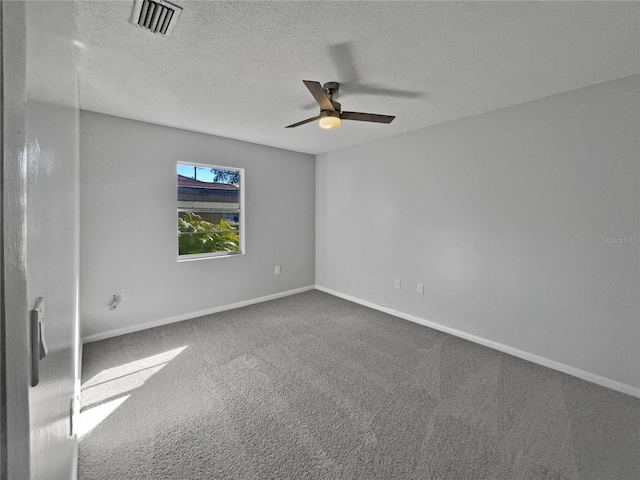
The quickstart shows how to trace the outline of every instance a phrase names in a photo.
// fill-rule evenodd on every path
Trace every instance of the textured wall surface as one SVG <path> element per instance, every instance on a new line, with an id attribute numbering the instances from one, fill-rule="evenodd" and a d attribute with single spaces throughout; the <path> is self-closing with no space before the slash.
<path id="1" fill-rule="evenodd" d="M 319 156 L 316 177 L 316 284 L 370 302 L 381 305 L 632 386 L 640 386 L 640 344 L 639 179 L 640 77 L 636 75 L 494 112 Z M 402 290 L 393 289 L 395 278 L 403 280 Z M 416 293 L 416 283 L 424 283 L 424 295 Z"/>
<path id="2" fill-rule="evenodd" d="M 82 337 L 202 311 L 314 284 L 314 157 L 272 148 L 83 111 L 81 118 L 81 265 Z M 245 168 L 246 234 L 246 255 L 181 262 L 177 262 L 176 161 Z M 119 295 L 122 288 L 130 288 L 131 298 L 111 312 L 108 308 L 113 294 Z M 276 264 L 281 266 L 281 275 L 273 275 Z"/>

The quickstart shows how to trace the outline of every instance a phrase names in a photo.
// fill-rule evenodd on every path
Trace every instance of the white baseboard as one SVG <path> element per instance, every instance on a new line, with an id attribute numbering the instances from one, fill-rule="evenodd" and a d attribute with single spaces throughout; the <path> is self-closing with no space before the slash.
<path id="1" fill-rule="evenodd" d="M 530 353 L 493 341 L 438 324 L 416 316 L 402 312 L 345 294 L 317 285 L 314 287 L 318 290 L 388 314 L 440 331 L 456 336 L 493 349 L 573 376 L 629 395 L 640 398 L 640 388 L 623 383 L 552 360 Z"/>
<path id="2" fill-rule="evenodd" d="M 308 286 L 269 295 L 261 297 L 199 311 L 180 315 L 146 323 L 107 331 L 82 338 L 82 344 L 94 342 L 130 333 L 181 321 L 233 309 L 255 304 L 280 298 L 315 289 L 314 285 Z"/>

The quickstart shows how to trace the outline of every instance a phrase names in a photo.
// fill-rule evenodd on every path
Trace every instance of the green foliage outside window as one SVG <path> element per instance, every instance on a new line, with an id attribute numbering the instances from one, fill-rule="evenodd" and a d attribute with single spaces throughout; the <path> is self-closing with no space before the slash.
<path id="1" fill-rule="evenodd" d="M 215 168 L 210 170 L 214 175 L 213 183 L 221 183 L 232 184 L 238 186 L 240 179 L 240 172 L 236 170 L 232 170 L 218 169 Z"/>
<path id="2" fill-rule="evenodd" d="M 205 221 L 198 215 L 192 212 L 187 212 L 184 217 L 178 217 L 179 243 L 179 255 L 200 254 L 205 253 L 218 252 L 239 251 L 239 234 L 238 229 L 230 225 L 222 219 L 216 224 Z"/>

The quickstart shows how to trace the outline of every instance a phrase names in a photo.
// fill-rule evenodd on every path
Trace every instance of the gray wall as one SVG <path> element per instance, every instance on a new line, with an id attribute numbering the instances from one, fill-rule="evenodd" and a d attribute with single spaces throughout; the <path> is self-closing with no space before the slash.
<path id="1" fill-rule="evenodd" d="M 27 2 L 27 97 L 26 120 L 27 155 L 27 307 L 32 308 L 37 297 L 43 297 L 45 302 L 44 319 L 49 355 L 41 361 L 40 384 L 30 389 L 31 475 L 32 480 L 73 479 L 77 474 L 77 436 L 71 436 L 69 412 L 71 399 L 77 399 L 79 382 L 79 326 L 78 297 L 79 263 L 79 178 L 76 50 L 72 42 L 75 38 L 74 2 Z"/>
<path id="2" fill-rule="evenodd" d="M 183 316 L 188 316 L 219 307 L 308 286 L 314 285 L 314 156 L 84 111 L 80 118 L 81 288 L 83 337 Z M 246 194 L 246 255 L 181 262 L 177 262 L 176 215 L 176 161 L 180 161 L 245 168 Z M 131 298 L 112 311 L 107 308 L 113 295 L 123 288 L 131 289 Z M 274 275 L 275 265 L 281 265 L 281 275 Z"/>
<path id="3" fill-rule="evenodd" d="M 631 386 L 640 387 L 640 326 L 639 185 L 640 77 L 636 75 L 478 116 L 319 156 L 316 167 L 316 282 L 319 286 L 497 343 Z M 402 290 L 394 289 L 394 278 L 402 279 Z M 424 295 L 417 294 L 416 283 L 424 283 Z M 627 237 L 632 243 L 616 243 Z"/>

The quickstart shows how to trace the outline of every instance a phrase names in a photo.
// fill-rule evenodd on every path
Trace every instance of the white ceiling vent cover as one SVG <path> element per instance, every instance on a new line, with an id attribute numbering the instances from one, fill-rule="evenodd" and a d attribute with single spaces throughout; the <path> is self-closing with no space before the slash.
<path id="1" fill-rule="evenodd" d="M 164 36 L 170 36 L 177 21 L 182 11 L 182 8 L 167 1 L 163 0 L 135 0 L 134 6 L 131 18 L 131 23 L 138 25 L 154 33 L 158 33 Z"/>

